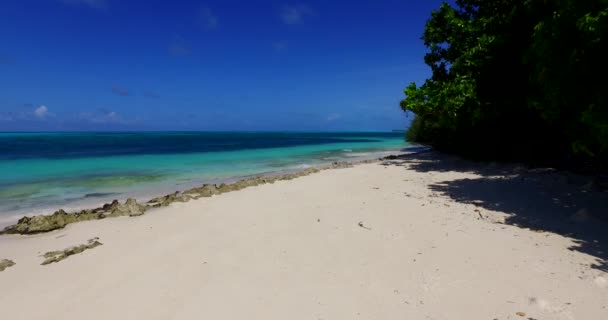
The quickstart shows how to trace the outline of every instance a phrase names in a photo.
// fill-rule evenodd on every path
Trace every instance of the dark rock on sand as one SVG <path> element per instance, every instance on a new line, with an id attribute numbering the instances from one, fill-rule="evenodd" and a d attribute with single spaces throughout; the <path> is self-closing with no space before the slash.
<path id="1" fill-rule="evenodd" d="M 298 177 L 304 176 L 327 169 L 335 169 L 352 167 L 352 163 L 346 162 L 335 162 L 330 165 L 320 168 L 311 168 L 296 172 L 273 176 L 261 176 L 248 178 L 237 181 L 233 183 L 224 183 L 217 185 L 205 184 L 200 187 L 190 189 L 181 193 L 177 191 L 171 194 L 151 199 L 147 203 L 148 206 L 155 207 L 164 207 L 169 205 L 174 202 L 186 202 L 193 199 L 198 199 L 202 197 L 209 197 L 229 192 L 241 190 L 250 187 L 274 182 L 282 180 L 291 180 Z M 362 161 L 366 164 L 374 161 Z"/>
<path id="2" fill-rule="evenodd" d="M 136 199 L 128 198 L 124 204 L 119 203 L 117 200 L 114 200 L 108 207 L 104 206 L 105 212 L 104 211 L 105 216 L 109 217 L 124 216 L 139 216 L 144 214 L 146 210 L 146 206 L 137 203 Z"/>
<path id="3" fill-rule="evenodd" d="M 100 238 L 96 238 L 90 239 L 86 244 L 82 244 L 77 246 L 70 247 L 63 250 L 47 252 L 42 256 L 46 259 L 40 265 L 45 265 L 63 260 L 72 255 L 81 253 L 86 250 L 95 248 L 103 244 L 97 240 Z"/>
<path id="4" fill-rule="evenodd" d="M 7 259 L 1 259 L 0 262 L 0 272 L 5 270 L 6 269 L 15 265 L 16 264 L 12 261 Z"/>
<path id="5" fill-rule="evenodd" d="M 83 221 L 99 219 L 103 218 L 103 214 L 92 210 L 85 210 L 75 213 L 68 213 L 61 209 L 50 215 L 42 215 L 31 217 L 24 217 L 18 220 L 17 224 L 8 227 L 1 233 L 14 234 L 32 234 L 51 231 L 54 230 L 64 228 L 67 224 L 79 221 Z"/>
<path id="6" fill-rule="evenodd" d="M 217 186 L 209 184 L 205 184 L 200 187 L 195 188 L 185 191 L 184 194 L 189 195 L 196 199 L 203 197 L 210 197 L 213 195 L 219 194 L 219 192 L 216 187 Z"/>
<path id="7" fill-rule="evenodd" d="M 146 207 L 137 203 L 136 200 L 129 198 L 123 205 L 116 200 L 110 204 L 106 204 L 100 208 L 84 210 L 72 213 L 68 213 L 61 209 L 55 212 L 51 215 L 42 215 L 31 217 L 24 217 L 18 220 L 17 224 L 5 228 L 0 234 L 32 234 L 46 232 L 64 228 L 68 224 L 83 221 L 102 219 L 106 217 L 127 216 L 137 216 L 145 213 Z"/>
<path id="8" fill-rule="evenodd" d="M 198 189 L 199 194 L 203 197 L 209 197 L 213 195 L 219 194 L 219 192 L 216 187 L 215 185 L 206 184 L 201 187 L 199 191 Z"/>
<path id="9" fill-rule="evenodd" d="M 183 194 L 177 191 L 174 193 L 152 199 L 148 201 L 149 202 L 147 203 L 153 207 L 164 207 L 174 202 L 185 202 L 191 199 L 192 198 L 191 196 L 187 194 Z"/>

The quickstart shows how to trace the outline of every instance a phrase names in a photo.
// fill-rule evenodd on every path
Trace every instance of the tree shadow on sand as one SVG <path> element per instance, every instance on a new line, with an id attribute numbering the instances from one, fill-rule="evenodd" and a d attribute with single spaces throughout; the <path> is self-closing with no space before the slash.
<path id="1" fill-rule="evenodd" d="M 441 172 L 453 172 L 472 173 L 475 177 L 432 183 L 428 187 L 433 191 L 461 203 L 474 204 L 482 208 L 502 212 L 509 216 L 504 223 L 522 228 L 552 232 L 571 238 L 576 243 L 568 249 L 588 254 L 596 258 L 597 262 L 591 267 L 608 272 L 608 192 L 600 189 L 592 182 L 591 178 L 553 170 L 540 168 L 531 169 L 523 165 L 512 164 L 478 163 L 464 160 L 432 151 L 403 155 L 386 160 L 383 164 L 398 166 L 424 173 Z"/>

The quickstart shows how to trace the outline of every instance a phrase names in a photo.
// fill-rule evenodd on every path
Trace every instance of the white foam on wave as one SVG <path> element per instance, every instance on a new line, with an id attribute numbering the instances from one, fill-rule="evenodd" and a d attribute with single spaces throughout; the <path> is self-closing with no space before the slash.
<path id="1" fill-rule="evenodd" d="M 375 154 L 377 153 L 369 152 L 353 152 L 355 153 L 350 153 L 345 156 L 348 157 L 365 157 L 370 156 Z"/>
<path id="2" fill-rule="evenodd" d="M 293 167 L 296 169 L 308 169 L 314 166 L 310 164 L 300 164 Z"/>

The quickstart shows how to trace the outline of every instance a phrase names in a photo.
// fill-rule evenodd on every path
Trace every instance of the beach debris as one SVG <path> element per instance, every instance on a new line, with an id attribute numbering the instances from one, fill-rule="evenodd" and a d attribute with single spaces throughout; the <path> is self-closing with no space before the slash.
<path id="1" fill-rule="evenodd" d="M 92 249 L 103 244 L 97 240 L 100 238 L 96 237 L 95 238 L 89 239 L 87 243 L 67 248 L 63 250 L 55 251 L 51 251 L 44 254 L 43 257 L 46 258 L 40 265 L 49 265 L 47 264 L 58 262 L 65 259 L 70 256 L 84 252 L 85 250 Z"/>
<path id="2" fill-rule="evenodd" d="M 5 270 L 6 269 L 15 265 L 15 262 L 11 261 L 13 260 L 5 259 L 1 259 L 0 262 L 0 272 Z"/>
<path id="3" fill-rule="evenodd" d="M 31 234 L 42 233 L 64 228 L 68 224 L 82 221 L 97 220 L 109 217 L 127 216 L 131 217 L 143 215 L 150 208 L 165 207 L 174 202 L 185 202 L 203 197 L 208 197 L 238 190 L 257 185 L 272 183 L 283 180 L 290 180 L 325 170 L 347 168 L 351 167 L 355 164 L 372 163 L 377 160 L 364 160 L 355 162 L 334 162 L 329 165 L 304 169 L 304 170 L 278 175 L 256 176 L 240 180 L 233 183 L 216 185 L 207 184 L 181 192 L 177 191 L 170 194 L 152 199 L 145 204 L 139 204 L 135 199 L 129 198 L 124 204 L 116 200 L 99 208 L 83 210 L 69 213 L 61 209 L 50 215 L 41 215 L 30 217 L 26 216 L 18 220 L 17 224 L 6 227 L 0 234 Z"/>
<path id="4" fill-rule="evenodd" d="M 373 230 L 372 229 L 364 225 L 362 221 L 361 220 L 358 224 L 359 227 L 369 230 Z"/>
<path id="5" fill-rule="evenodd" d="M 516 315 L 521 317 L 525 317 L 526 315 L 526 313 L 522 312 L 516 312 Z"/>

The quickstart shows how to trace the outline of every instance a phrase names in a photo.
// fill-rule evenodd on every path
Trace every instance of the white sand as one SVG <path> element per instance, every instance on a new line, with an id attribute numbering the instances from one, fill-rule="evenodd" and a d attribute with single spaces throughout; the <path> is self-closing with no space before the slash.
<path id="1" fill-rule="evenodd" d="M 0 273 L 0 314 L 3 319 L 364 319 L 608 319 L 608 273 L 589 266 L 602 263 L 597 256 L 567 249 L 575 245 L 573 239 L 549 232 L 534 232 L 524 228 L 494 223 L 506 217 L 502 212 L 456 201 L 430 187 L 464 179 L 481 179 L 480 175 L 459 170 L 408 170 L 403 166 L 368 164 L 346 169 L 330 170 L 289 181 L 283 181 L 150 211 L 142 217 L 109 219 L 70 225 L 66 229 L 36 236 L 0 236 L 0 257 L 15 261 L 16 265 Z M 41 267 L 42 253 L 82 243 L 97 236 L 104 245 L 52 264 Z M 527 205 L 535 195 L 520 200 Z"/>

